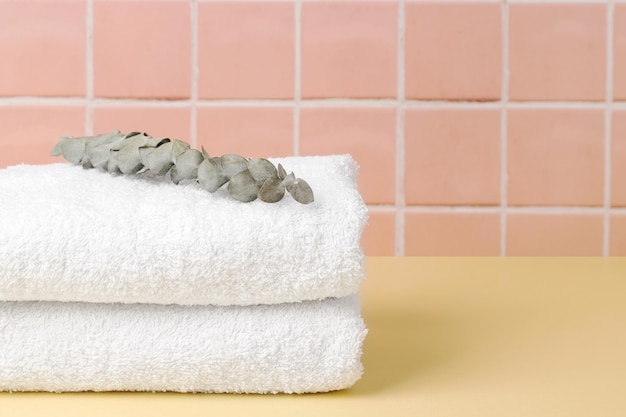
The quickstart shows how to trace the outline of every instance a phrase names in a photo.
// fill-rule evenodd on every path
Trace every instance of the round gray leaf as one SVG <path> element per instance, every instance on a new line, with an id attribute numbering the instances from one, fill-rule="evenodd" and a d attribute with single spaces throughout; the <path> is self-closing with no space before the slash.
<path id="1" fill-rule="evenodd" d="M 273 175 L 266 180 L 263 185 L 259 191 L 258 196 L 260 200 L 270 203 L 274 203 L 280 201 L 283 197 L 285 193 L 285 187 L 282 183 L 282 181 L 277 175 Z"/>
<path id="2" fill-rule="evenodd" d="M 295 200 L 303 204 L 308 204 L 314 202 L 314 195 L 312 189 L 306 181 L 302 179 L 297 179 L 294 183 L 286 187 L 288 192 L 292 195 Z"/>
<path id="3" fill-rule="evenodd" d="M 84 138 L 63 138 L 61 145 L 61 151 L 65 159 L 73 163 L 77 164 L 81 163 L 82 159 L 85 154 L 85 142 Z"/>
<path id="4" fill-rule="evenodd" d="M 259 188 L 249 170 L 246 169 L 232 176 L 228 185 L 228 190 L 230 195 L 237 200 L 244 202 L 249 202 L 256 199 L 259 191 Z"/>
<path id="5" fill-rule="evenodd" d="M 236 174 L 246 169 L 247 167 L 247 162 L 245 158 L 239 155 L 233 154 L 226 154 L 221 157 L 221 165 L 225 175 L 229 178 L 233 177 Z"/>
<path id="6" fill-rule="evenodd" d="M 247 165 L 254 179 L 260 184 L 264 184 L 267 179 L 278 174 L 276 168 L 269 160 L 260 158 L 254 158 L 249 160 Z"/>
<path id="7" fill-rule="evenodd" d="M 197 175 L 198 183 L 206 190 L 210 192 L 214 192 L 220 188 L 224 184 L 228 181 L 228 179 L 214 161 L 210 159 L 204 159 L 198 168 Z"/>
<path id="8" fill-rule="evenodd" d="M 173 165 L 172 158 L 172 153 L 173 143 L 169 142 L 155 148 L 151 151 L 144 151 L 145 155 L 142 159 L 142 161 L 147 168 L 153 173 L 157 175 L 165 175 L 172 166 Z M 139 148 L 140 156 L 142 151 L 143 148 Z"/>
<path id="9" fill-rule="evenodd" d="M 194 149 L 189 149 L 184 152 L 175 158 L 176 171 L 176 175 L 181 179 L 196 179 L 198 167 L 204 158 L 201 152 Z"/>

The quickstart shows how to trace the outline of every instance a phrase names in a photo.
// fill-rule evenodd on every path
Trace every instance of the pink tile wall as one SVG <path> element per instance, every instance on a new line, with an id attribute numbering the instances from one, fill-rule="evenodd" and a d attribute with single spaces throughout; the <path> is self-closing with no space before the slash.
<path id="1" fill-rule="evenodd" d="M 86 2 L 61 0 L 39 1 L 0 1 L 0 56 L 2 60 L 0 67 L 0 96 L 84 96 L 86 92 L 86 71 L 85 52 L 87 40 L 85 19 L 86 13 Z"/>
<path id="2" fill-rule="evenodd" d="M 533 4 L 514 3 L 510 5 L 509 30 L 510 48 L 509 53 L 510 89 L 510 99 L 518 101 L 580 100 L 591 101 L 601 101 L 605 100 L 606 70 L 607 62 L 606 58 L 607 4 L 586 4 L 582 3 L 562 4 L 552 4 L 548 2 L 538 2 Z"/>
<path id="3" fill-rule="evenodd" d="M 474 3 L 464 3 L 408 2 L 405 6 L 405 27 L 406 97 L 411 99 L 434 100 L 477 100 L 481 101 L 498 100 L 501 96 L 502 62 L 502 24 L 500 4 L 494 2 Z"/>
<path id="4" fill-rule="evenodd" d="M 203 99 L 252 99 L 256 98 L 291 99 L 294 95 L 295 63 L 295 8 L 293 3 L 276 3 L 270 2 L 248 3 L 206 2 L 197 4 L 197 31 L 199 75 L 198 84 L 199 97 Z"/>
<path id="5" fill-rule="evenodd" d="M 197 109 L 197 147 L 203 146 L 211 155 L 220 155 L 228 153 L 236 153 L 252 157 L 276 157 L 293 155 L 293 109 L 286 107 L 264 107 L 201 107 Z"/>
<path id="6" fill-rule="evenodd" d="M 626 0 L 587 1 L 485 0 L 430 1 L 422 0 L 274 0 L 227 1 L 207 0 L 0 0 L 0 166 L 59 161 L 47 155 L 58 136 L 91 134 L 115 129 L 146 131 L 155 136 L 182 138 L 215 154 L 234 152 L 252 156 L 270 156 L 351 153 L 360 165 L 359 187 L 370 209 L 370 220 L 362 241 L 368 255 L 626 255 Z"/>
<path id="7" fill-rule="evenodd" d="M 94 93 L 96 97 L 151 98 L 189 98 L 191 93 L 191 55 L 190 6 L 187 2 L 173 1 L 118 1 L 94 0 L 92 21 L 93 75 Z"/>
<path id="8" fill-rule="evenodd" d="M 513 109 L 508 112 L 508 204 L 512 206 L 602 206 L 604 197 L 604 114 L 603 110 L 557 109 Z"/>
<path id="9" fill-rule="evenodd" d="M 405 202 L 410 205 L 495 205 L 500 203 L 500 177 L 501 155 L 500 132 L 500 111 L 492 109 L 410 109 L 405 112 L 405 151 L 406 155 L 405 174 Z"/>

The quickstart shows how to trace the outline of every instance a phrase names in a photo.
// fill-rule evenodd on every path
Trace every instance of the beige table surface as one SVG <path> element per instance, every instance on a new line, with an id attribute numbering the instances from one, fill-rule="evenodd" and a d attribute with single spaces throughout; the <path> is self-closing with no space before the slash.
<path id="1" fill-rule="evenodd" d="M 364 349 L 365 376 L 352 389 L 336 393 L 294 396 L 282 395 L 211 395 L 164 393 L 66 393 L 0 393 L 0 416 L 265 416 L 349 416 L 353 415 L 523 417 L 562 416 L 626 416 L 626 258 L 368 258 L 368 280 L 362 290 L 363 313 L 370 331 Z"/>

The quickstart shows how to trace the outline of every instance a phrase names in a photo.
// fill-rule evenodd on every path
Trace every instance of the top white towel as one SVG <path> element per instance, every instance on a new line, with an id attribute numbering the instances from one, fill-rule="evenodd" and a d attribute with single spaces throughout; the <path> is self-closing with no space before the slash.
<path id="1" fill-rule="evenodd" d="M 357 189 L 357 165 L 349 155 L 317 157 L 293 157 L 273 160 L 307 181 L 315 191 L 315 202 L 308 205 L 297 203 L 288 195 L 278 203 L 241 203 L 230 198 L 224 189 L 212 194 L 193 184 L 172 184 L 167 179 L 142 176 L 117 176 L 68 164 L 20 165 L 0 170 L 0 301 L 63 301 L 223 305 L 273 304 L 345 296 L 357 292 L 365 274 L 360 238 L 367 219 L 367 209 Z"/>

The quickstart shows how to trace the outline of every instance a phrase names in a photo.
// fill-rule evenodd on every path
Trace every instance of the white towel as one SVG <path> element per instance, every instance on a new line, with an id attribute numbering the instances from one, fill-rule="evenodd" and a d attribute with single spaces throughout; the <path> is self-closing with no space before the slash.
<path id="1" fill-rule="evenodd" d="M 40 302 L 0 302 L 0 391 L 175 391 L 183 392 L 288 393 L 323 392 L 348 388 L 362 375 L 361 348 L 366 331 L 360 316 L 358 298 L 352 297 L 290 304 L 255 306 L 165 306 L 161 305 Z"/>
<path id="2" fill-rule="evenodd" d="M 315 203 L 301 205 L 287 195 L 280 202 L 271 204 L 258 201 L 243 203 L 233 200 L 224 189 L 211 194 L 195 184 L 175 185 L 166 179 L 143 176 L 117 176 L 68 164 L 32 166 L 21 165 L 0 170 L 0 300 L 23 301 L 41 300 L 64 301 L 220 305 L 270 304 L 346 296 L 357 292 L 365 273 L 360 238 L 367 219 L 367 209 L 357 189 L 357 165 L 350 156 L 296 157 L 273 160 L 307 181 L 315 192 Z"/>

